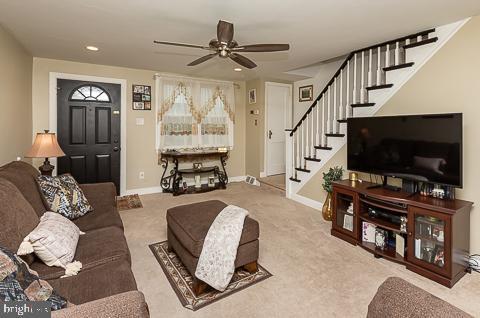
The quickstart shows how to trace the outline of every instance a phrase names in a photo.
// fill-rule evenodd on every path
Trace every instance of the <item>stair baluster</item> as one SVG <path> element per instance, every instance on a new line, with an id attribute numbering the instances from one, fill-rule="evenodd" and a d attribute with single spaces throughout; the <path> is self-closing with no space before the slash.
<path id="1" fill-rule="evenodd" d="M 326 146 L 327 145 L 326 140 L 326 112 L 325 101 L 326 97 L 324 93 L 322 97 L 322 135 L 321 133 L 322 139 L 322 145 Z"/>
<path id="2" fill-rule="evenodd" d="M 400 63 L 400 46 L 399 42 L 396 42 L 395 53 L 394 52 L 395 61 L 395 65 L 399 65 Z"/>
<path id="3" fill-rule="evenodd" d="M 346 102 L 345 107 L 346 113 L 346 117 L 351 117 L 350 114 L 350 58 L 347 62 L 347 70 L 346 89 Z"/>
<path id="4" fill-rule="evenodd" d="M 360 99 L 360 103 L 364 103 L 365 101 L 365 87 L 364 83 L 365 75 L 364 55 L 365 51 L 362 51 L 361 58 L 361 82 Z"/>
<path id="5" fill-rule="evenodd" d="M 334 127 L 333 128 L 333 132 L 336 133 L 338 132 L 337 111 L 338 107 L 337 106 L 337 81 L 338 77 L 335 77 L 333 87 L 333 118 L 332 123 Z"/>
<path id="6" fill-rule="evenodd" d="M 355 104 L 357 103 L 357 53 L 355 53 L 354 56 L 354 60 L 353 79 L 353 88 L 352 99 L 352 103 Z"/>
<path id="7" fill-rule="evenodd" d="M 339 106 L 340 110 L 339 119 L 344 120 L 346 117 L 344 113 L 343 94 L 344 93 L 343 88 L 343 69 L 341 69 L 340 72 L 340 81 L 339 100 Z"/>
<path id="8" fill-rule="evenodd" d="M 372 86 L 373 79 L 372 78 L 373 74 L 372 73 L 373 68 L 372 67 L 373 51 L 371 48 L 369 51 L 369 56 L 368 73 L 368 82 L 367 86 L 369 87 Z"/>
<path id="9" fill-rule="evenodd" d="M 320 104 L 319 99 L 316 103 L 316 107 L 317 123 L 316 134 L 315 145 L 321 145 L 320 134 L 321 127 L 320 118 Z M 315 154 L 316 156 L 316 152 L 315 150 Z"/>
<path id="10" fill-rule="evenodd" d="M 377 49 L 377 70 L 376 81 L 376 85 L 379 86 L 382 84 L 382 78 L 381 80 L 382 75 L 381 64 L 381 47 L 380 45 Z"/>

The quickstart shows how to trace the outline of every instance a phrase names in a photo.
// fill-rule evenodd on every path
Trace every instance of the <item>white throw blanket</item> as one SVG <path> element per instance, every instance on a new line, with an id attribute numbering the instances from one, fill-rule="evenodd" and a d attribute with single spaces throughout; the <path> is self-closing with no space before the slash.
<path id="1" fill-rule="evenodd" d="M 247 210 L 233 205 L 229 205 L 220 212 L 210 227 L 208 232 L 205 238 L 203 247 L 195 273 L 196 277 L 217 290 L 224 291 L 228 285 L 235 271 L 235 261 L 240 238 L 243 230 L 244 220 L 248 214 Z"/>

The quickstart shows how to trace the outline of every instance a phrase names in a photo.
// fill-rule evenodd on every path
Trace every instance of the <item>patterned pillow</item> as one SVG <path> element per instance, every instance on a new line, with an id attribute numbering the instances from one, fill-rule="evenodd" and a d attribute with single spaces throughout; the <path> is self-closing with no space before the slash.
<path id="1" fill-rule="evenodd" d="M 51 211 L 56 212 L 72 220 L 84 215 L 88 212 L 93 210 L 92 206 L 90 205 L 83 192 L 73 177 L 67 174 L 55 177 L 40 175 L 37 180 L 44 198 Z"/>
<path id="2" fill-rule="evenodd" d="M 67 307 L 67 301 L 56 293 L 48 282 L 40 279 L 35 271 L 31 270 L 27 264 L 13 253 L 6 249 L 0 246 L 0 301 L 48 301 L 51 305 L 51 311 Z"/>

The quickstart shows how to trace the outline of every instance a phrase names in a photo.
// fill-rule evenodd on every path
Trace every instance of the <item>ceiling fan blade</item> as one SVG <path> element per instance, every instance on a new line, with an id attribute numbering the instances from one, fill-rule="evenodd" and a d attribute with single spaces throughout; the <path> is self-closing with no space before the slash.
<path id="1" fill-rule="evenodd" d="M 218 24 L 217 25 L 217 37 L 218 41 L 223 43 L 226 44 L 230 43 L 233 39 L 234 32 L 234 28 L 233 24 L 222 20 L 219 20 Z"/>
<path id="2" fill-rule="evenodd" d="M 212 53 L 199 58 L 195 60 L 188 64 L 188 66 L 194 66 L 204 62 L 216 56 L 218 54 L 216 53 Z"/>
<path id="3" fill-rule="evenodd" d="M 229 56 L 232 60 L 241 65 L 249 69 L 255 68 L 257 65 L 251 60 L 239 54 L 233 53 L 232 52 Z"/>
<path id="4" fill-rule="evenodd" d="M 154 41 L 155 44 L 160 44 L 176 46 L 186 47 L 197 48 L 210 50 L 210 48 L 208 47 L 203 46 L 199 45 L 186 44 L 180 43 L 171 42 L 161 41 Z"/>
<path id="5" fill-rule="evenodd" d="M 238 46 L 230 49 L 233 51 L 250 52 L 269 52 L 282 51 L 286 51 L 290 48 L 289 44 L 256 44 L 252 45 L 248 45 Z"/>

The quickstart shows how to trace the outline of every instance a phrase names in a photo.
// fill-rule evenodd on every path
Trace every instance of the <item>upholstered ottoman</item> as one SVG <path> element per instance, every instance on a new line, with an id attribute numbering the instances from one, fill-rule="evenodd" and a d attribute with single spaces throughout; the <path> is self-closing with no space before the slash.
<path id="1" fill-rule="evenodd" d="M 219 200 L 212 200 L 203 202 L 179 206 L 167 210 L 167 226 L 168 246 L 170 251 L 174 251 L 178 256 L 194 279 L 193 284 L 194 291 L 198 296 L 208 287 L 207 284 L 201 281 L 195 277 L 195 272 L 200 255 L 203 247 L 203 243 L 209 229 L 216 217 L 227 205 Z M 246 270 L 252 273 L 257 271 L 257 261 L 259 254 L 259 226 L 258 222 L 247 216 L 245 219 L 235 262 L 235 268 L 243 267 Z"/>

